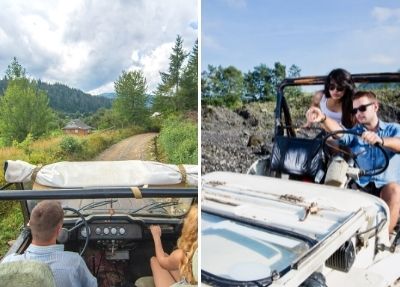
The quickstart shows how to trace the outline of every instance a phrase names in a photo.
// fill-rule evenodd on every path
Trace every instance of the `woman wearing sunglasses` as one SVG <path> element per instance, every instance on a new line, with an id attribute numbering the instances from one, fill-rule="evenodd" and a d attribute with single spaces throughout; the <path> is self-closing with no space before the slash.
<path id="1" fill-rule="evenodd" d="M 313 98 L 312 105 L 321 109 L 322 112 L 330 118 L 347 128 L 354 126 L 354 117 L 351 113 L 352 105 L 351 99 L 355 91 L 355 86 L 350 73 L 344 69 L 338 68 L 331 71 L 326 78 L 324 86 L 324 90 L 316 93 Z"/>

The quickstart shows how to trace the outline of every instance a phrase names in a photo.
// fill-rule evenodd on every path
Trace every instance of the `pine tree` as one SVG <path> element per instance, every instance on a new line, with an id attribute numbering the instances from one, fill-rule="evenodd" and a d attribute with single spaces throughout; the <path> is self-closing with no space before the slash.
<path id="1" fill-rule="evenodd" d="M 196 40 L 195 44 L 189 57 L 188 63 L 186 67 L 182 76 L 181 87 L 181 91 L 177 96 L 179 97 L 179 101 L 182 107 L 186 110 L 197 110 L 198 94 L 198 41 Z"/>
<path id="2" fill-rule="evenodd" d="M 147 120 L 149 113 L 148 109 L 146 105 L 148 98 L 146 91 L 146 80 L 141 71 L 128 71 L 130 72 L 123 71 L 121 76 L 119 78 L 115 83 L 115 90 L 117 96 L 113 104 L 113 108 L 120 119 L 124 122 L 131 124 L 143 125 L 143 123 Z"/>
<path id="3" fill-rule="evenodd" d="M 21 78 L 25 78 L 26 76 L 26 72 L 24 68 L 19 64 L 16 57 L 14 57 L 11 63 L 11 64 L 8 65 L 5 76 L 7 80 L 11 80 Z"/>

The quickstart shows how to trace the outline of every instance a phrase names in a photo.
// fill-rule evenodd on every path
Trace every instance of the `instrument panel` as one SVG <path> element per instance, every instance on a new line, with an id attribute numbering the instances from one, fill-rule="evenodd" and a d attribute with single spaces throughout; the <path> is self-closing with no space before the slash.
<path id="1" fill-rule="evenodd" d="M 142 226 L 136 223 L 101 222 L 103 223 L 89 223 L 90 239 L 95 240 L 108 240 L 112 239 L 117 240 L 142 240 L 143 236 Z M 79 239 L 86 239 L 87 235 L 87 231 L 84 226 L 80 228 L 78 236 L 79 236 Z"/>

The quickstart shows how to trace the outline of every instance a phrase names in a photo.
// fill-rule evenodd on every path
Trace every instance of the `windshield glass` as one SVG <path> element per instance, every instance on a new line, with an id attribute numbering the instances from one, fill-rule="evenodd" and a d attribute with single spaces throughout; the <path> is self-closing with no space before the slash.
<path id="1" fill-rule="evenodd" d="M 205 212 L 202 212 L 202 246 L 208 246 L 203 251 L 202 269 L 210 273 L 219 277 L 240 281 L 251 281 L 269 277 L 274 272 L 280 272 L 289 266 L 298 258 L 306 253 L 309 249 L 308 245 L 303 241 L 283 234 L 279 235 L 263 229 L 238 222 Z"/>
<path id="2" fill-rule="evenodd" d="M 62 206 L 67 206 L 78 210 L 84 215 L 97 215 L 104 214 L 106 215 L 121 214 L 145 216 L 155 216 L 178 217 L 185 215 L 191 206 L 193 199 L 191 198 L 156 198 L 134 199 L 123 198 L 119 199 L 84 199 L 60 200 Z M 29 201 L 29 209 L 31 210 L 38 201 Z M 77 216 L 70 212 L 66 212 L 65 216 Z"/>

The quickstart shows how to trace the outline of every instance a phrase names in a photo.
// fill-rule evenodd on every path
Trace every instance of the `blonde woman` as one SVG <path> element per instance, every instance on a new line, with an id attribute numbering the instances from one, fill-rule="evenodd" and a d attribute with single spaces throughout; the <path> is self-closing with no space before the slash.
<path id="1" fill-rule="evenodd" d="M 177 248 L 169 255 L 164 252 L 161 240 L 161 228 L 157 225 L 149 226 L 154 240 L 156 256 L 151 258 L 151 265 L 154 281 L 156 287 L 169 286 L 176 283 L 188 284 L 196 284 L 192 270 L 192 257 L 197 248 L 197 244 L 198 218 L 197 214 L 198 212 L 197 205 L 193 205 L 189 211 L 184 221 L 181 235 L 177 242 Z"/>

